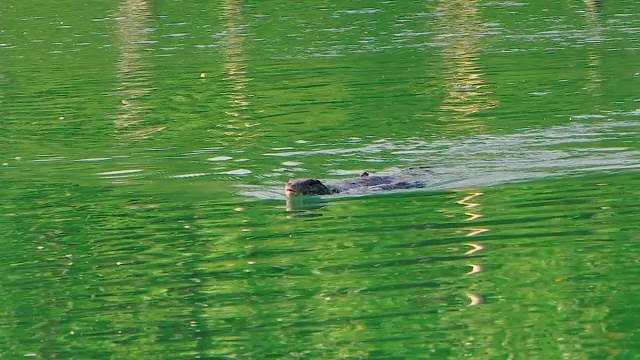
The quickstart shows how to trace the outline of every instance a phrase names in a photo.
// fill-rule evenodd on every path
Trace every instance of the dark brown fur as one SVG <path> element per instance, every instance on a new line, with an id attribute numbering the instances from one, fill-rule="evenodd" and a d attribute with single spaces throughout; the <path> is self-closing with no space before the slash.
<path id="1" fill-rule="evenodd" d="M 285 192 L 287 196 L 308 195 L 327 195 L 333 193 L 331 190 L 320 181 L 316 179 L 293 179 L 288 182 L 285 187 Z"/>

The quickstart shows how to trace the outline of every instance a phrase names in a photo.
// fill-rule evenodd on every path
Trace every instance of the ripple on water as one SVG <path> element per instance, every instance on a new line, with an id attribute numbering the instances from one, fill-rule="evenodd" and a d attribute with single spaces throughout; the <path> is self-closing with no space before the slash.
<path id="1" fill-rule="evenodd" d="M 110 177 L 125 177 L 131 175 L 137 174 L 142 172 L 144 170 L 138 169 L 128 169 L 126 170 L 120 170 L 112 171 L 97 173 L 98 176 L 109 178 Z"/>
<path id="2" fill-rule="evenodd" d="M 236 169 L 234 170 L 230 170 L 222 172 L 218 173 L 220 174 L 229 175 L 247 175 L 252 173 L 252 171 L 247 169 Z"/>
<path id="3" fill-rule="evenodd" d="M 208 158 L 207 161 L 215 162 L 219 162 L 226 161 L 233 159 L 232 157 L 226 156 L 218 156 L 216 157 Z"/>

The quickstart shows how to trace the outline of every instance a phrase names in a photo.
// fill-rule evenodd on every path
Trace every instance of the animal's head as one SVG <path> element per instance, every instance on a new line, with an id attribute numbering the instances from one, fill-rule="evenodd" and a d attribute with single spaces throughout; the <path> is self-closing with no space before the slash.
<path id="1" fill-rule="evenodd" d="M 325 186 L 322 182 L 316 179 L 293 179 L 288 182 L 285 186 L 285 192 L 287 196 L 310 195 L 325 195 L 333 193 L 329 188 Z"/>

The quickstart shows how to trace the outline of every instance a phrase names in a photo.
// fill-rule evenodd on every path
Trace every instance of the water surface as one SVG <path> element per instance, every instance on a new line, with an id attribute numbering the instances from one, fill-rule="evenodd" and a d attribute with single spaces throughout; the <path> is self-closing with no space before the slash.
<path id="1" fill-rule="evenodd" d="M 264 3 L 221 1 L 205 4 L 124 0 L 84 5 L 71 0 L 46 5 L 8 0 L 0 4 L 0 179 L 0 228 L 3 234 L 2 316 L 0 357 L 11 358 L 354 358 L 630 359 L 638 353 L 637 282 L 640 147 L 638 5 L 633 1 L 554 3 L 467 1 L 432 2 Z M 367 172 L 400 176 L 421 165 L 431 169 L 426 188 L 409 191 L 368 193 L 312 199 L 299 211 L 288 211 L 281 187 L 291 177 L 311 177 L 334 181 Z"/>

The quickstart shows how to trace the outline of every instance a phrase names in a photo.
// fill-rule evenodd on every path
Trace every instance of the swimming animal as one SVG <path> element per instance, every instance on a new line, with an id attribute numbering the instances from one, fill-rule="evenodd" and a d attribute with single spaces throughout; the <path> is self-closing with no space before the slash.
<path id="1" fill-rule="evenodd" d="M 402 179 L 391 176 L 375 176 L 371 175 L 367 172 L 363 172 L 360 177 L 354 179 L 342 180 L 325 184 L 319 180 L 311 178 L 295 179 L 288 181 L 284 189 L 287 197 L 306 195 L 328 195 L 346 192 L 360 192 L 401 189 L 421 188 L 426 185 L 421 181 Z"/>

